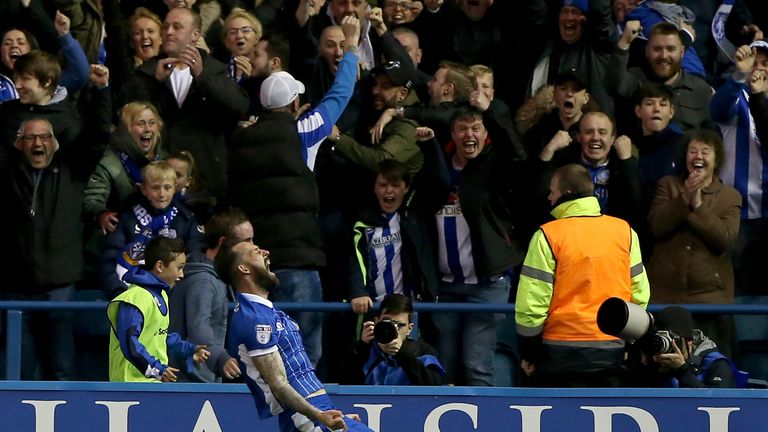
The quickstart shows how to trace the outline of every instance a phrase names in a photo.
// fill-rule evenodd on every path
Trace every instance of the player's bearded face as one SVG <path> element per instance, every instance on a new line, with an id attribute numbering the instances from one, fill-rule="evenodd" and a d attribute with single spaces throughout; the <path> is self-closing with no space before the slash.
<path id="1" fill-rule="evenodd" d="M 279 283 L 279 280 L 277 276 L 269 270 L 269 260 L 267 257 L 264 261 L 264 266 L 253 266 L 252 273 L 255 280 L 257 284 L 266 290 L 271 292 Z"/>

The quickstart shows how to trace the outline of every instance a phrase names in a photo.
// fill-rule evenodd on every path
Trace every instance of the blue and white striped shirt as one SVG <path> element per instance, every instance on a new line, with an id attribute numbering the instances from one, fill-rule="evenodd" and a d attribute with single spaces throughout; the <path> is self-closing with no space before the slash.
<path id="1" fill-rule="evenodd" d="M 462 211 L 458 193 L 458 186 L 462 171 L 450 166 L 451 179 L 453 190 L 444 206 L 436 213 L 436 221 L 438 233 L 438 247 L 439 251 L 438 262 L 442 280 L 446 282 L 477 284 L 478 280 L 475 269 L 470 230 Z"/>
<path id="2" fill-rule="evenodd" d="M 370 278 L 368 285 L 368 289 L 372 299 L 377 302 L 382 300 L 385 295 L 395 293 L 403 293 L 403 274 L 401 254 L 402 244 L 400 225 L 400 217 L 398 213 L 386 215 L 387 225 L 380 227 L 370 227 L 366 229 Z"/>
<path id="3" fill-rule="evenodd" d="M 725 156 L 719 175 L 724 184 L 734 187 L 742 196 L 741 219 L 768 218 L 768 201 L 764 197 L 768 188 L 768 155 L 757 134 L 754 120 L 749 110 L 749 101 L 750 95 L 745 86 L 729 78 L 717 91 L 711 102 L 711 116 L 717 122 L 723 136 Z"/>
<path id="4" fill-rule="evenodd" d="M 308 167 L 313 171 L 319 146 L 332 131 L 335 124 L 345 109 L 354 91 L 358 69 L 358 56 L 352 52 L 345 52 L 340 63 L 332 86 L 317 106 L 299 118 L 297 125 L 300 139 L 303 145 L 301 150 L 303 158 Z"/>
<path id="5" fill-rule="evenodd" d="M 251 358 L 272 353 L 278 351 L 283 361 L 289 383 L 301 396 L 305 397 L 323 388 L 322 384 L 315 374 L 304 348 L 298 324 L 281 310 L 275 308 L 272 302 L 259 296 L 237 292 L 237 305 L 230 321 L 227 338 L 230 355 L 238 360 L 241 370 L 245 372 L 243 376 L 254 398 L 260 418 L 264 419 L 283 412 L 286 408 L 277 399 L 255 366 Z"/>

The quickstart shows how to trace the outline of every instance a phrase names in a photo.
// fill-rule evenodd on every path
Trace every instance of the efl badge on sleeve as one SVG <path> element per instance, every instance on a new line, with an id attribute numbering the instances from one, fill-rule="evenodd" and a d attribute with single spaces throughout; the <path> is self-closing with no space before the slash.
<path id="1" fill-rule="evenodd" d="M 269 325 L 262 325 L 260 324 L 255 326 L 257 341 L 262 344 L 266 344 L 269 340 L 272 332 L 272 327 Z"/>

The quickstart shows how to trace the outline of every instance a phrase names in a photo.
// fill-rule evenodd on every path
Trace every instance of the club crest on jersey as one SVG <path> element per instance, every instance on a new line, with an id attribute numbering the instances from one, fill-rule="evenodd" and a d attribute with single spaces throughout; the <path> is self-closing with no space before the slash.
<path id="1" fill-rule="evenodd" d="M 269 325 L 264 325 L 258 324 L 255 328 L 257 341 L 262 344 L 266 344 L 269 340 L 272 332 L 272 327 Z"/>
<path id="2" fill-rule="evenodd" d="M 279 320 L 276 325 L 277 330 L 280 331 L 284 331 L 285 329 L 285 328 L 281 321 L 280 323 Z"/>

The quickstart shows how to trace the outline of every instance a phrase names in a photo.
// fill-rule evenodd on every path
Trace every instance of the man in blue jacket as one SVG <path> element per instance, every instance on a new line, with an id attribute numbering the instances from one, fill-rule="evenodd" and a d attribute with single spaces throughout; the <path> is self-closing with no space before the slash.
<path id="1" fill-rule="evenodd" d="M 125 275 L 124 280 L 131 284 L 128 289 L 111 301 L 107 307 L 107 314 L 111 325 L 109 353 L 109 376 L 111 382 L 176 382 L 179 370 L 168 365 L 169 353 L 188 359 L 187 370 L 192 369 L 192 363 L 200 363 L 208 358 L 209 354 L 204 345 L 194 345 L 181 339 L 178 334 L 168 331 L 169 320 L 168 299 L 167 293 L 183 275 L 183 269 L 186 262 L 184 242 L 178 238 L 156 237 L 147 245 L 144 264 L 140 267 L 134 267 Z"/>
<path id="2" fill-rule="evenodd" d="M 413 306 L 410 298 L 402 294 L 387 294 L 381 303 L 379 315 L 372 321 L 365 322 L 358 342 L 353 345 L 345 359 L 349 361 L 346 378 L 341 384 L 396 385 L 444 385 L 445 371 L 438 359 L 436 350 L 422 340 L 410 338 L 415 324 L 412 322 Z"/>
<path id="3" fill-rule="evenodd" d="M 711 101 L 710 109 L 713 120 L 717 122 L 723 137 L 725 152 L 724 163 L 719 174 L 724 184 L 735 187 L 742 195 L 742 206 L 739 236 L 732 252 L 732 258 L 736 280 L 735 302 L 745 304 L 768 303 L 768 296 L 760 276 L 762 248 L 768 241 L 768 188 L 764 172 L 766 167 L 765 152 L 768 136 L 760 136 L 761 130 L 766 131 L 765 116 L 759 115 L 766 103 L 766 92 L 763 85 L 768 69 L 768 41 L 759 40 L 750 44 L 739 47 L 734 55 L 736 70 L 717 90 Z M 768 339 L 768 316 L 735 316 L 738 337 L 746 355 L 749 349 L 750 340 L 761 344 Z M 750 370 L 760 378 L 768 378 L 768 365 L 760 358 L 754 358 L 754 368 L 750 356 L 744 355 Z"/>

